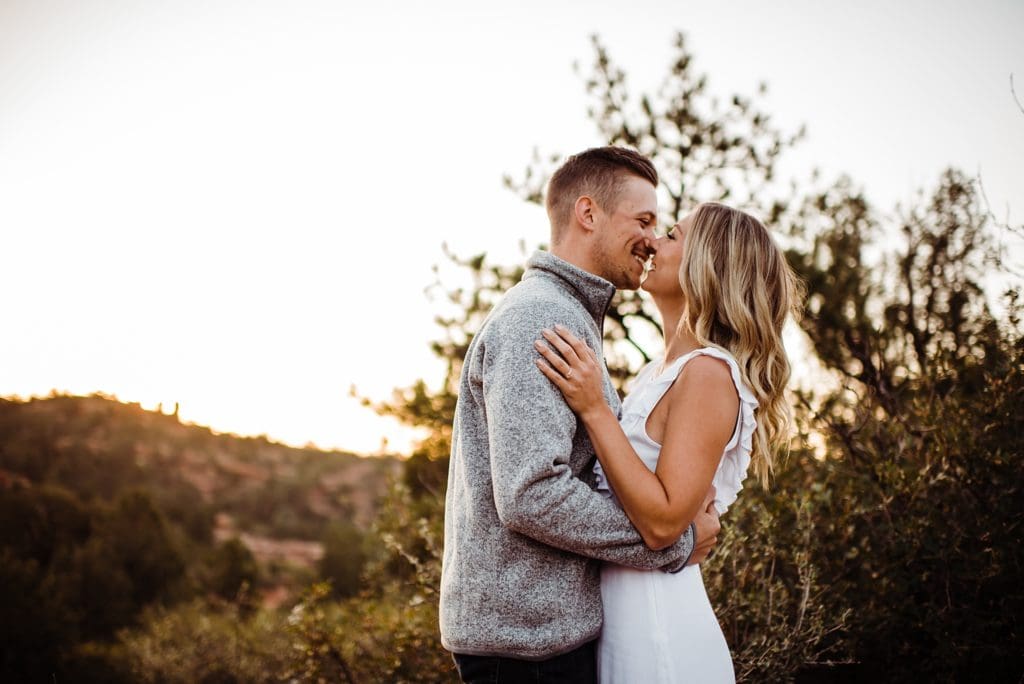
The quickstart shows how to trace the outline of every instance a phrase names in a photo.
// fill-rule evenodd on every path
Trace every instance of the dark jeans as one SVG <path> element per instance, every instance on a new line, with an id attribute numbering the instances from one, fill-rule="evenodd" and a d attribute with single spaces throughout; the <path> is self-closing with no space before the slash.
<path id="1" fill-rule="evenodd" d="M 587 643 L 572 651 L 541 661 L 531 661 L 505 657 L 489 656 L 479 656 L 452 654 L 462 681 L 469 684 L 593 684 L 597 681 L 596 672 L 596 640 Z"/>

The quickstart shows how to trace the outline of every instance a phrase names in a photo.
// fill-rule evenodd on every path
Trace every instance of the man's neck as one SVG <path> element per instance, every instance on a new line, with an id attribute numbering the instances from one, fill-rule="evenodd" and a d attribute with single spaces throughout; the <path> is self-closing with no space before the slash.
<path id="1" fill-rule="evenodd" d="M 551 254 L 582 270 L 597 276 L 602 277 L 586 250 L 581 249 L 578 245 L 570 244 L 566 241 L 559 244 L 552 244 L 548 250 Z"/>

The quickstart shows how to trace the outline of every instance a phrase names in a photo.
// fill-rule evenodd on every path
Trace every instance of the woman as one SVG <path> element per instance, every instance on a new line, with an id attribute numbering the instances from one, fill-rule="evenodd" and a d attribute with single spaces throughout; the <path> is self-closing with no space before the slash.
<path id="1" fill-rule="evenodd" d="M 601 397 L 599 360 L 589 348 L 563 328 L 544 332 L 546 344 L 538 342 L 540 370 L 559 388 L 588 431 L 600 461 L 594 466 L 600 488 L 615 497 L 651 549 L 670 546 L 693 520 L 710 485 L 715 487 L 715 505 L 722 514 L 736 498 L 749 467 L 764 487 L 773 469 L 772 450 L 785 441 L 791 413 L 782 395 L 791 371 L 782 342 L 782 326 L 799 299 L 799 285 L 764 225 L 747 214 L 717 203 L 702 204 L 658 241 L 643 288 L 653 297 L 663 320 L 665 352 L 639 373 L 624 404 L 621 424 Z M 605 617 L 599 649 L 600 682 L 712 682 L 735 681 L 730 653 L 707 596 L 698 565 L 671 574 L 604 565 L 601 580 Z"/>

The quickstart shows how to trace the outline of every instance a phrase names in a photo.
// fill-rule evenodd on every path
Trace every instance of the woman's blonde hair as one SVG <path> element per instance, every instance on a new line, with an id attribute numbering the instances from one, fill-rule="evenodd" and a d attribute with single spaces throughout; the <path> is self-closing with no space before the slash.
<path id="1" fill-rule="evenodd" d="M 792 412 L 783 395 L 792 370 L 782 341 L 782 330 L 787 317 L 798 313 L 803 289 L 769 232 L 761 222 L 745 213 L 718 203 L 705 203 L 698 206 L 685 239 L 685 252 L 680 268 L 679 278 L 686 304 L 686 310 L 680 324 L 688 329 L 701 345 L 722 348 L 737 360 L 744 381 L 758 399 L 757 426 L 753 439 L 751 461 L 755 475 L 765 488 L 774 469 L 774 450 L 788 441 Z"/>

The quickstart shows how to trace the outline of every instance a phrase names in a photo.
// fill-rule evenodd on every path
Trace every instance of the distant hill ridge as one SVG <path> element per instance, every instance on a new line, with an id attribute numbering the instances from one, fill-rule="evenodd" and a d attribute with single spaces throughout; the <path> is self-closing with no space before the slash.
<path id="1" fill-rule="evenodd" d="M 230 516 L 239 531 L 275 538 L 319 539 L 328 523 L 344 518 L 364 528 L 372 521 L 390 480 L 400 472 L 402 462 L 396 457 L 363 457 L 352 453 L 286 446 L 262 437 L 242 437 L 231 434 L 216 434 L 206 427 L 181 423 L 177 416 L 149 410 L 102 395 L 82 396 L 56 395 L 30 400 L 0 399 L 0 487 L 51 484 L 67 488 L 83 499 L 112 500 L 129 489 L 146 489 L 168 517 L 199 537 L 212 533 L 214 515 Z"/>

